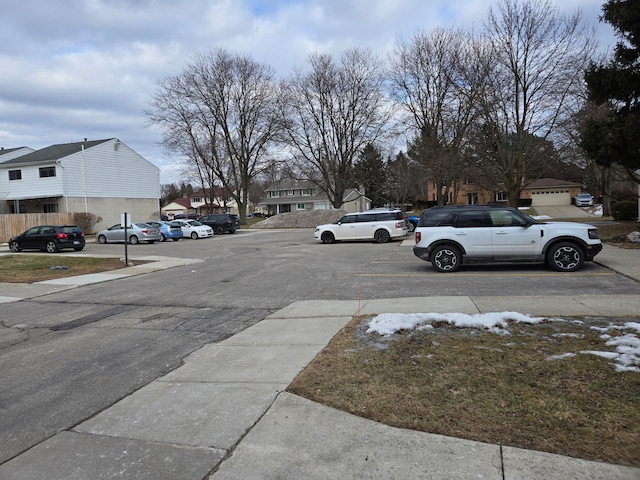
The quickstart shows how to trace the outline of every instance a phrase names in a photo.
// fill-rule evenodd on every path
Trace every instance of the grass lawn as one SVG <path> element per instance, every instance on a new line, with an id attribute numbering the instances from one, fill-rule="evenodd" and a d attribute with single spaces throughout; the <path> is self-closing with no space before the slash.
<path id="1" fill-rule="evenodd" d="M 608 319 L 590 319 L 509 325 L 510 335 L 499 335 L 477 329 L 457 328 L 447 324 L 434 325 L 434 330 L 402 332 L 390 340 L 373 333 L 366 334 L 366 323 L 371 317 L 357 317 L 349 323 L 291 384 L 289 391 L 317 402 L 379 422 L 398 427 L 491 443 L 542 451 L 617 464 L 640 466 L 640 372 L 616 372 L 609 359 L 579 352 L 612 350 L 600 336 L 602 332 L 589 327 L 607 327 Z M 621 334 L 609 329 L 611 335 Z"/>
<path id="2" fill-rule="evenodd" d="M 31 283 L 41 281 L 112 270 L 124 267 L 124 263 L 118 258 L 77 257 L 69 255 L 29 254 L 20 253 L 0 257 L 0 282 L 23 283 Z M 53 267 L 67 267 L 62 269 L 52 268 Z"/>

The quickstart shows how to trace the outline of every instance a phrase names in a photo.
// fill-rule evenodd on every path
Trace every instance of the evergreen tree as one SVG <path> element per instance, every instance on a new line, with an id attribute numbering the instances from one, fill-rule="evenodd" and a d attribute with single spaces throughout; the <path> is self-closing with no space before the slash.
<path id="1" fill-rule="evenodd" d="M 373 207 L 383 206 L 386 202 L 384 195 L 386 184 L 386 180 L 385 163 L 379 150 L 372 144 L 367 144 L 354 165 L 353 172 L 353 178 L 357 187 L 364 187 L 366 196 L 371 199 Z"/>
<path id="2" fill-rule="evenodd" d="M 609 114 L 603 118 L 589 120 L 581 136 L 581 145 L 590 157 L 603 166 L 618 164 L 624 167 L 636 180 L 640 181 L 640 97 L 640 2 L 636 0 L 609 0 L 602 8 L 603 14 L 601 19 L 611 24 L 620 40 L 615 47 L 613 59 L 606 65 L 592 65 L 585 76 L 590 100 L 599 105 L 609 105 Z"/>

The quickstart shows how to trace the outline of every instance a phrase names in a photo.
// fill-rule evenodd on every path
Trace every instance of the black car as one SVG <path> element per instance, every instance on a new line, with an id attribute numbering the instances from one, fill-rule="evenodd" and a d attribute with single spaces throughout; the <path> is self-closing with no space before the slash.
<path id="1" fill-rule="evenodd" d="M 229 218 L 230 217 L 234 220 L 236 228 L 236 229 L 240 229 L 240 221 L 238 215 L 233 214 L 229 214 Z"/>
<path id="2" fill-rule="evenodd" d="M 199 222 L 212 228 L 215 234 L 222 234 L 226 232 L 233 233 L 239 228 L 234 220 L 231 215 L 227 214 L 210 214 L 202 216 L 199 220 Z"/>
<path id="3" fill-rule="evenodd" d="M 76 251 L 82 251 L 85 245 L 85 236 L 78 226 L 74 225 L 46 225 L 42 226 L 36 226 L 31 228 L 19 235 L 12 237 L 9 241 L 9 247 L 12 252 L 19 252 L 23 250 L 39 250 L 54 253 L 64 249 L 73 249 Z"/>

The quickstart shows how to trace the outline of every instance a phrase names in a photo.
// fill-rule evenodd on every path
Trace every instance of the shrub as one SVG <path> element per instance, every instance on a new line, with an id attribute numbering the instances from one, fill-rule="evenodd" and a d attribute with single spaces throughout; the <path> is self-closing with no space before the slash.
<path id="1" fill-rule="evenodd" d="M 637 201 L 630 201 L 626 200 L 612 204 L 611 209 L 611 213 L 612 217 L 616 220 L 635 220 L 638 216 L 638 205 Z"/>
<path id="2" fill-rule="evenodd" d="M 102 217 L 96 215 L 91 213 L 78 212 L 73 215 L 74 222 L 85 234 L 92 233 L 95 225 L 102 221 Z"/>

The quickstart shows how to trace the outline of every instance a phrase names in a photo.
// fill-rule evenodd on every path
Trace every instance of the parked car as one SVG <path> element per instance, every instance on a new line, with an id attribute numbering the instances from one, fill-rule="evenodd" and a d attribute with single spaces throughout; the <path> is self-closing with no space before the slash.
<path id="1" fill-rule="evenodd" d="M 170 224 L 173 226 L 178 225 L 181 229 L 183 237 L 189 237 L 195 240 L 199 238 L 213 237 L 213 229 L 208 226 L 203 224 L 196 220 L 175 220 Z"/>
<path id="2" fill-rule="evenodd" d="M 392 239 L 406 236 L 408 231 L 404 213 L 399 209 L 375 209 L 367 211 L 347 214 L 334 223 L 316 226 L 314 238 L 326 244 L 330 244 L 342 240 L 374 240 L 379 243 L 388 242 Z"/>
<path id="3" fill-rule="evenodd" d="M 234 224 L 236 229 L 240 229 L 241 223 L 240 225 L 240 220 L 238 216 L 238 215 L 233 214 L 229 214 L 229 218 L 230 217 L 234 220 Z"/>
<path id="4" fill-rule="evenodd" d="M 588 193 L 581 193 L 576 196 L 574 202 L 576 206 L 580 207 L 589 206 L 593 206 L 593 196 Z"/>
<path id="5" fill-rule="evenodd" d="M 177 214 L 174 216 L 174 220 L 185 220 L 194 219 L 194 220 L 198 218 L 198 215 L 196 214 Z"/>
<path id="6" fill-rule="evenodd" d="M 407 219 L 407 227 L 409 232 L 414 232 L 419 222 L 419 217 L 417 216 L 408 216 Z"/>
<path id="7" fill-rule="evenodd" d="M 178 225 L 173 225 L 169 222 L 161 221 L 146 221 L 147 224 L 160 230 L 161 237 L 160 241 L 164 242 L 170 239 L 177 241 L 183 237 L 182 228 Z"/>
<path id="8" fill-rule="evenodd" d="M 25 250 L 41 250 L 50 253 L 54 253 L 64 249 L 72 249 L 76 251 L 82 251 L 85 245 L 85 236 L 78 226 L 74 225 L 45 225 L 30 228 L 21 234 L 10 238 L 9 243 L 10 250 L 15 253 Z"/>
<path id="9" fill-rule="evenodd" d="M 135 222 L 126 227 L 128 243 L 133 245 L 137 244 L 141 241 L 145 241 L 150 244 L 152 244 L 157 241 L 161 241 L 162 237 L 159 229 L 142 222 Z M 125 239 L 125 227 L 121 224 L 117 224 L 98 232 L 96 237 L 98 243 L 102 244 L 111 243 L 124 243 Z"/>
<path id="10" fill-rule="evenodd" d="M 219 235 L 226 232 L 230 233 L 234 233 L 238 227 L 236 226 L 236 222 L 231 215 L 227 214 L 208 214 L 203 216 L 198 220 L 202 223 L 209 226 L 213 229 L 214 233 Z"/>
<path id="11" fill-rule="evenodd" d="M 543 262 L 556 271 L 572 272 L 580 269 L 585 261 L 590 261 L 603 249 L 596 227 L 586 224 L 569 222 L 541 223 L 514 208 L 495 205 L 465 205 L 459 206 L 432 207 L 422 212 L 415 236 L 414 254 L 422 260 L 429 261 L 438 272 L 456 272 L 463 263 L 482 262 Z"/>

